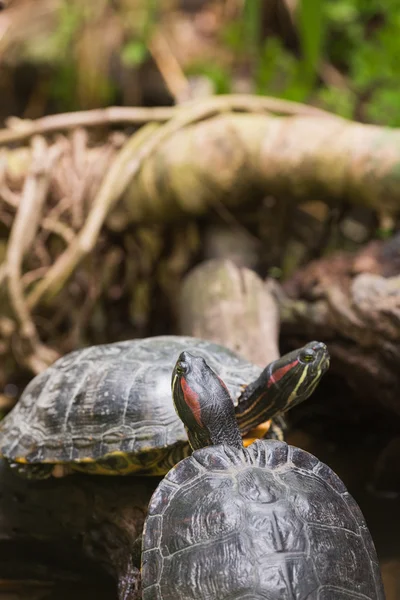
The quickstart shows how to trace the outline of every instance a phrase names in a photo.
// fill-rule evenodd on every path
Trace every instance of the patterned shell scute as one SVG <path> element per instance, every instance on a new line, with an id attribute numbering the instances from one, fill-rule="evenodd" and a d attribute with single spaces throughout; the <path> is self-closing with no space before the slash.
<path id="1" fill-rule="evenodd" d="M 325 465 L 308 453 L 280 442 L 262 440 L 241 451 L 222 446 L 206 448 L 195 452 L 172 469 L 158 487 L 151 500 L 144 532 L 142 573 L 143 599 L 178 600 L 237 600 L 241 599 L 298 600 L 385 600 L 375 549 L 361 512 L 339 478 Z"/>
<path id="2" fill-rule="evenodd" d="M 22 457 L 29 462 L 66 462 L 75 460 L 96 459 L 115 451 L 137 453 L 169 446 L 187 439 L 185 430 L 173 407 L 171 388 L 172 370 L 179 355 L 184 349 L 203 356 L 225 381 L 233 398 L 237 400 L 242 386 L 257 378 L 262 369 L 242 359 L 222 346 L 195 338 L 179 336 L 162 336 L 91 347 L 75 351 L 60 359 L 30 382 L 13 411 L 1 422 L 1 454 L 13 460 Z"/>

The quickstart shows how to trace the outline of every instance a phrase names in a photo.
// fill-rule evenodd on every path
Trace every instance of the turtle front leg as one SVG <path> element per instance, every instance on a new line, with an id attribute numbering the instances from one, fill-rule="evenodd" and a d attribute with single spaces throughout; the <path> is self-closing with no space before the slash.
<path id="1" fill-rule="evenodd" d="M 276 415 L 271 419 L 259 425 L 246 433 L 243 442 L 244 446 L 247 447 L 253 443 L 256 439 L 268 439 L 281 441 L 285 441 L 285 432 L 287 431 L 288 427 L 284 417 L 279 415 Z"/>
<path id="2" fill-rule="evenodd" d="M 271 439 L 281 441 L 285 441 L 285 434 L 288 430 L 288 426 L 285 419 L 283 415 L 275 415 L 271 420 L 271 425 L 269 430 L 265 436 L 266 439 Z"/>

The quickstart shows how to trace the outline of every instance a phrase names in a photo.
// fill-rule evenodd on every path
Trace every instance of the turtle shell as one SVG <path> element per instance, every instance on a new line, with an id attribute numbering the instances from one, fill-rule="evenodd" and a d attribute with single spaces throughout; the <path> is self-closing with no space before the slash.
<path id="1" fill-rule="evenodd" d="M 243 451 L 225 446 L 208 447 L 197 451 L 174 467 L 161 482 L 152 497 L 144 529 L 142 563 L 143 600 L 149 600 L 351 600 L 384 600 L 384 592 L 374 544 L 359 507 L 336 474 L 311 454 L 283 442 L 259 440 Z"/>
<path id="2" fill-rule="evenodd" d="M 174 409 L 171 391 L 171 374 L 179 353 L 190 348 L 203 357 L 223 378 L 233 398 L 237 399 L 241 391 L 241 387 L 259 376 L 261 369 L 241 358 L 222 346 L 196 338 L 179 336 L 161 336 L 90 347 L 72 352 L 60 359 L 29 383 L 16 406 L 2 422 L 0 428 L 0 453 L 9 460 L 19 463 L 87 463 L 100 460 L 111 454 L 115 459 L 103 464 L 111 471 L 118 470 L 118 456 L 140 455 L 188 442 L 186 432 Z"/>

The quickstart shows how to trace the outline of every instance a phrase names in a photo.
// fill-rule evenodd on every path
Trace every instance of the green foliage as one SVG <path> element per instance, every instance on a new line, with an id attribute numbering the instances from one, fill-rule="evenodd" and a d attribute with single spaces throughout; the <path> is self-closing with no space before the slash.
<path id="1" fill-rule="evenodd" d="M 242 14 L 233 22 L 229 23 L 221 33 L 221 42 L 234 53 L 234 63 L 225 69 L 225 74 L 214 64 L 209 71 L 203 65 L 202 72 L 208 73 L 213 80 L 224 81 L 223 91 L 231 88 L 237 71 L 243 71 L 244 64 L 250 71 L 255 92 L 300 101 L 308 101 L 348 118 L 354 118 L 391 126 L 400 126 L 400 85 L 400 0 L 338 0 L 299 0 L 295 17 L 299 41 L 298 53 L 288 50 L 280 38 L 269 35 L 263 39 L 261 28 L 263 11 L 266 5 L 260 0 L 244 0 Z"/>
<path id="2" fill-rule="evenodd" d="M 127 19 L 127 25 L 130 39 L 123 47 L 121 53 L 121 59 L 126 66 L 137 66 L 141 64 L 146 60 L 148 53 L 147 44 L 157 18 L 157 13 L 158 5 L 157 0 L 147 0 L 140 9 L 140 5 L 134 10 L 126 15 Z"/>
<path id="3" fill-rule="evenodd" d="M 84 14 L 78 4 L 63 2 L 60 5 L 58 15 L 58 25 L 56 31 L 50 38 L 50 46 L 53 46 L 54 57 L 61 61 L 64 59 L 66 54 L 70 55 L 72 46 L 78 29 L 84 21 Z"/>
<path id="4" fill-rule="evenodd" d="M 262 4 L 261 0 L 246 0 L 244 7 L 243 18 L 244 30 L 244 34 L 243 38 L 250 55 L 256 56 L 260 46 L 261 34 L 260 23 L 261 25 Z"/>
<path id="5" fill-rule="evenodd" d="M 213 89 L 216 94 L 228 94 L 232 92 L 231 85 L 232 81 L 228 70 L 222 66 L 216 63 L 212 63 L 207 61 L 208 62 L 199 62 L 191 66 L 191 68 L 187 70 L 187 75 L 198 75 L 206 77 L 213 83 Z"/>
<path id="6" fill-rule="evenodd" d="M 286 99 L 297 101 L 301 101 L 305 99 L 309 89 L 308 81 L 304 74 L 306 70 L 303 67 L 303 63 L 299 61 L 290 53 L 285 50 L 281 41 L 277 38 L 269 38 L 263 45 L 260 51 L 260 60 L 255 76 L 256 91 L 261 94 L 277 96 Z"/>
<path id="7" fill-rule="evenodd" d="M 75 110 L 79 107 L 75 97 L 75 92 L 77 81 L 77 70 L 73 54 L 74 41 L 76 36 L 77 31 L 83 22 L 84 16 L 82 11 L 78 5 L 74 3 L 61 2 L 58 14 L 58 26 L 54 33 L 48 40 L 48 51 L 53 60 L 59 64 L 53 75 L 50 87 L 50 96 L 57 101 L 64 110 Z"/>
<path id="8" fill-rule="evenodd" d="M 299 29 L 303 59 L 301 63 L 304 76 L 311 86 L 316 77 L 320 59 L 322 43 L 324 19 L 323 8 L 323 4 L 322 0 L 301 0 L 299 7 Z"/>
<path id="9" fill-rule="evenodd" d="M 285 44 L 285 33 L 272 35 L 270 26 L 265 27 L 265 15 L 272 13 L 266 0 L 242 0 L 237 3 L 238 14 L 221 28 L 218 35 L 222 50 L 220 58 L 201 60 L 188 67 L 187 74 L 202 74 L 213 82 L 216 93 L 228 93 L 236 90 L 235 81 L 244 77 L 250 82 L 250 88 L 256 93 L 316 104 L 345 117 L 392 126 L 400 126 L 400 14 L 400 0 L 298 0 L 294 16 L 299 46 L 293 50 L 293 39 L 289 50 Z M 115 93 L 107 60 L 117 52 L 124 67 L 136 68 L 148 58 L 148 42 L 162 13 L 175 10 L 179 5 L 178 0 L 122 0 L 117 11 L 109 0 L 86 3 L 79 0 L 61 0 L 58 6 L 58 25 L 54 34 L 25 42 L 26 55 L 41 63 L 58 65 L 49 84 L 50 92 L 57 102 L 60 109 L 76 109 L 86 105 L 101 105 L 113 101 Z M 122 45 L 119 40 L 103 61 L 102 56 L 96 61 L 96 48 L 91 55 L 90 42 L 80 46 L 80 41 L 92 26 L 106 22 L 110 15 L 120 23 Z"/>
<path id="10" fill-rule="evenodd" d="M 387 240 L 391 238 L 394 234 L 395 233 L 394 228 L 378 228 L 375 232 L 375 237 L 376 237 L 382 240 Z"/>
<path id="11" fill-rule="evenodd" d="M 121 58 L 124 64 L 128 66 L 136 66 L 142 64 L 146 58 L 148 53 L 146 44 L 140 40 L 132 40 L 125 45 L 122 50 L 121 54 Z"/>
<path id="12" fill-rule="evenodd" d="M 352 119 L 354 116 L 357 99 L 356 95 L 352 89 L 348 88 L 339 88 L 332 86 L 323 86 L 318 90 L 317 97 L 319 102 L 324 108 L 345 118 Z"/>
<path id="13" fill-rule="evenodd" d="M 324 0 L 323 7 L 325 27 L 324 62 L 334 66 L 344 76 L 345 86 L 336 87 L 328 82 L 320 82 L 312 92 L 315 99 L 323 106 L 348 118 L 360 118 L 365 121 L 394 126 L 400 126 L 400 88 L 398 84 L 400 77 L 400 6 L 398 0 L 388 0 L 384 3 L 376 0 Z"/>
<path id="14" fill-rule="evenodd" d="M 83 32 L 87 32 L 94 25 L 99 33 L 109 14 L 110 5 L 108 0 L 99 0 L 95 3 L 83 3 L 78 0 L 62 0 L 58 10 L 58 23 L 55 33 L 47 40 L 44 48 L 39 50 L 43 56 L 59 64 L 50 84 L 50 94 L 57 102 L 60 109 L 70 110 L 108 104 L 114 100 L 116 92 L 115 86 L 111 80 L 107 63 L 111 56 L 112 50 L 105 52 L 103 63 L 96 62 L 96 49 L 93 47 L 93 61 L 86 45 L 83 46 L 84 60 L 81 59 L 80 37 Z M 126 40 L 120 49 L 120 59 L 126 67 L 135 67 L 143 63 L 148 55 L 147 43 L 157 19 L 158 0 L 140 0 L 134 3 L 126 3 L 119 14 Z"/>
<path id="15" fill-rule="evenodd" d="M 377 122 L 382 122 L 389 125 L 400 126 L 400 114 L 398 109 L 400 104 L 400 88 L 398 84 L 400 77 L 400 15 L 393 12 L 389 17 L 389 13 L 381 26 L 376 29 L 368 40 L 358 48 L 350 62 L 351 75 L 354 82 L 354 86 L 358 93 L 368 97 L 365 109 L 365 119 Z"/>

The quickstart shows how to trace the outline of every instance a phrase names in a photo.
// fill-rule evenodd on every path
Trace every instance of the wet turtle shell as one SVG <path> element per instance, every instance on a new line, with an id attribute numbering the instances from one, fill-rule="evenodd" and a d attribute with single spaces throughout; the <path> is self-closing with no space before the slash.
<path id="1" fill-rule="evenodd" d="M 262 370 L 220 345 L 195 338 L 180 336 L 162 336 L 90 347 L 69 353 L 33 379 L 25 390 L 16 406 L 0 425 L 0 453 L 13 464 L 39 467 L 35 476 L 50 476 L 52 465 L 67 465 L 71 469 L 103 474 L 122 474 L 139 471 L 154 474 L 167 472 L 170 467 L 189 453 L 185 429 L 174 408 L 171 395 L 171 374 L 177 358 L 182 351 L 189 348 L 205 358 L 211 367 L 217 371 L 226 383 L 233 399 L 237 400 L 244 386 L 259 376 Z M 40 466 L 50 464 L 50 470 L 41 475 Z"/>
<path id="2" fill-rule="evenodd" d="M 384 592 L 374 544 L 360 509 L 339 478 L 332 470 L 309 453 L 281 442 L 260 440 L 243 450 L 221 445 L 198 450 L 174 467 L 161 482 L 152 497 L 144 529 L 142 563 L 143 600 L 351 600 L 384 600 Z"/>

